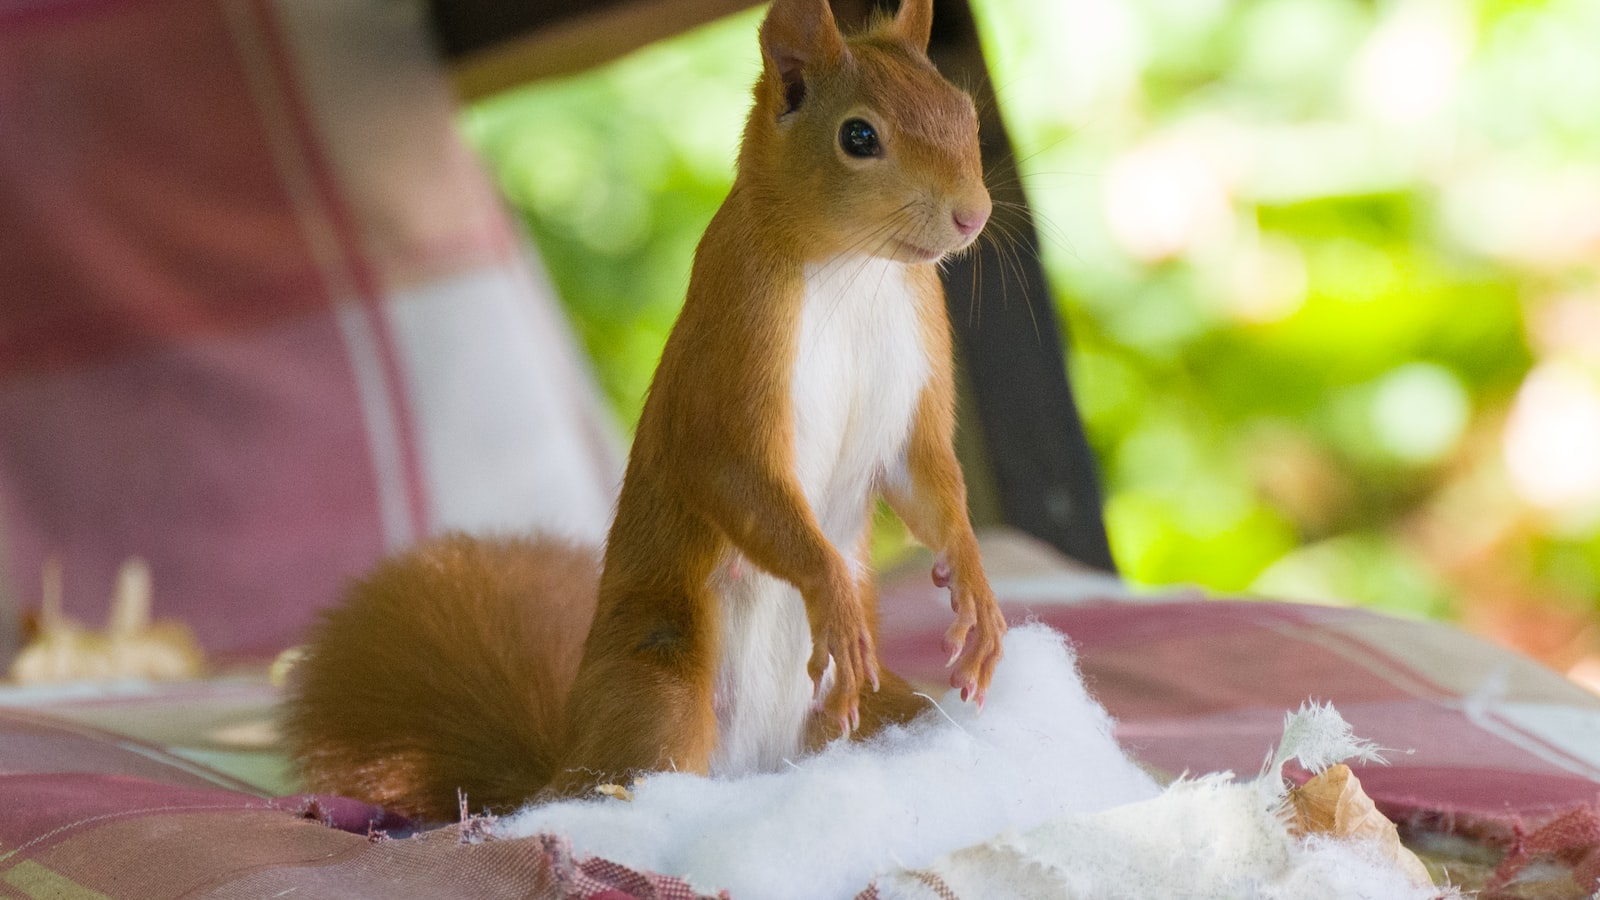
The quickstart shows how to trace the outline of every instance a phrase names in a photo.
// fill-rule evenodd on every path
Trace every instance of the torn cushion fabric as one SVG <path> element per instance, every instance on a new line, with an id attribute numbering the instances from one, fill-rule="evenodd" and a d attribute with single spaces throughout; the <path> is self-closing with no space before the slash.
<path id="1" fill-rule="evenodd" d="M 1361 735 L 1391 749 L 1388 767 L 1355 766 L 1369 794 L 1390 817 L 1448 824 L 1478 844 L 1492 868 L 1523 833 L 1524 875 L 1499 896 L 1533 896 L 1540 885 L 1577 889 L 1571 873 L 1600 847 L 1582 828 L 1559 828 L 1559 842 L 1539 829 L 1565 806 L 1593 808 L 1598 782 L 1555 762 L 1593 752 L 1600 702 L 1547 670 L 1443 626 L 1404 622 L 1359 611 L 1265 603 L 1128 601 L 1108 589 L 1102 602 L 1080 595 L 1081 605 L 1011 604 L 1014 618 L 1040 617 L 1071 635 L 1089 689 L 1110 708 L 1120 740 L 1137 760 L 1171 774 L 1232 769 L 1247 778 L 1258 771 L 1281 731 L 1283 713 L 1309 697 L 1333 702 Z M 85 771 L 192 792 L 234 787 L 236 808 L 206 812 L 212 840 L 223 843 L 257 834 L 292 835 L 291 850 L 323 828 L 300 819 L 298 802 L 271 805 L 235 782 L 208 780 L 187 759 L 151 768 L 165 751 L 147 744 L 113 753 L 125 742 L 76 725 L 62 728 L 83 743 L 70 752 L 43 726 L 50 711 L 92 721 L 114 702 L 68 698 L 39 704 L 35 713 L 0 716 L 0 810 L 62 807 L 50 820 L 6 817 L 0 845 L 0 879 L 33 877 L 65 865 L 66 856 L 45 853 L 68 833 L 99 833 L 96 852 L 113 853 L 150 890 L 120 894 L 111 883 L 94 888 L 111 896 L 174 897 L 187 870 L 146 852 L 183 813 L 155 790 L 122 795 L 106 790 L 111 781 L 72 774 Z M 944 674 L 937 649 L 949 606 L 920 576 L 915 582 L 892 583 L 885 593 L 885 648 L 893 666 L 928 684 Z M 285 888 L 314 877 L 323 897 L 386 896 L 369 864 L 408 874 L 418 871 L 394 856 L 414 842 L 396 841 L 380 854 L 339 857 L 350 865 L 307 866 L 300 850 L 252 863 Z M 523 845 L 523 840 L 494 842 L 428 857 L 428 876 L 468 885 L 482 846 Z M 237 717 L 270 716 L 270 694 L 223 686 L 244 705 Z M 206 852 L 208 884 L 225 884 L 238 870 L 234 857 Z M 120 813 L 101 805 L 77 815 L 59 799 L 74 792 L 103 795 Z M 349 848 L 367 847 L 362 822 L 345 821 L 359 833 L 316 837 Z M 140 721 L 161 721 L 159 694 L 142 697 Z M 452 832 L 429 833 L 426 854 L 438 849 L 457 840 Z M 178 704 L 193 706 L 198 684 L 171 688 Z M 1566 729 L 1529 725 L 1536 713 Z M 1457 884 L 1470 887 L 1460 868 L 1451 868 Z M 1420 690 L 1419 672 L 1438 690 Z"/>

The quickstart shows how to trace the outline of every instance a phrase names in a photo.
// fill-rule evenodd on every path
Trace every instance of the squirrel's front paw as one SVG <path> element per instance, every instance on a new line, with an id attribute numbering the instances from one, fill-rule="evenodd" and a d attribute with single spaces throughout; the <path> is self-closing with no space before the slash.
<path id="1" fill-rule="evenodd" d="M 1002 640 L 1008 626 L 997 605 L 993 592 L 979 567 L 959 568 L 954 572 L 942 561 L 935 571 L 935 582 L 943 580 L 950 585 L 952 610 L 956 613 L 956 620 L 945 633 L 944 650 L 950 655 L 946 666 L 953 668 L 950 679 L 951 686 L 960 689 L 962 700 L 975 700 L 981 710 L 995 668 L 1003 655 Z"/>
<path id="2" fill-rule="evenodd" d="M 846 736 L 860 727 L 859 696 L 864 685 L 869 685 L 874 692 L 879 688 L 875 645 L 864 613 L 854 593 L 822 603 L 809 604 L 813 646 L 807 669 L 814 686 L 814 696 L 820 695 L 829 660 L 833 662 L 834 679 L 831 690 L 821 706 L 825 714 L 839 725 L 842 734 Z"/>

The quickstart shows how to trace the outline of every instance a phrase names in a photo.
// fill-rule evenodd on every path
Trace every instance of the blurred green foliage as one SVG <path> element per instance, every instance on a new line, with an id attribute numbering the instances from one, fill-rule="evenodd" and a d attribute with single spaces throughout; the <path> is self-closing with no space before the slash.
<path id="1" fill-rule="evenodd" d="M 1599 578 L 1600 374 L 1600 2 L 1581 0 L 973 0 L 1072 344 L 1071 373 L 1106 480 L 1108 526 L 1119 563 L 1133 580 L 1363 603 L 1403 614 L 1473 618 L 1475 609 L 1520 602 L 1594 612 Z M 589 75 L 508 93 L 470 109 L 464 125 L 528 225 L 623 421 L 636 417 L 656 357 L 682 296 L 695 240 L 728 186 L 750 84 L 758 70 L 755 10 L 640 52 Z"/>
<path id="2" fill-rule="evenodd" d="M 761 16 L 757 9 L 639 52 L 587 75 L 510 92 L 469 108 L 463 119 L 468 138 L 490 164 L 507 199 L 521 215 L 591 357 L 603 387 L 625 425 L 635 422 L 663 343 L 682 302 L 695 245 L 730 185 L 751 86 L 760 70 L 754 35 Z"/>

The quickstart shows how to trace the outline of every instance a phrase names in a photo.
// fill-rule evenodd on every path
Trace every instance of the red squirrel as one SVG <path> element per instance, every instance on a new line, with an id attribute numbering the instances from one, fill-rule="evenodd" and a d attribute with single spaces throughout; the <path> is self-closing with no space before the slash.
<path id="1" fill-rule="evenodd" d="M 973 101 L 938 74 L 927 58 L 932 0 L 902 0 L 898 13 L 846 38 L 824 0 L 775 0 L 759 30 L 763 62 L 731 190 L 698 245 L 685 304 L 666 344 L 637 431 L 601 566 L 589 550 L 546 539 L 490 540 L 451 535 L 381 564 L 320 621 L 290 682 L 284 731 L 309 790 L 344 794 L 431 819 L 451 816 L 461 791 L 473 805 L 507 808 L 536 797 L 570 795 L 644 771 L 672 770 L 715 775 L 767 770 L 841 735 L 859 737 L 917 714 L 926 702 L 880 663 L 876 647 L 876 598 L 865 560 L 871 508 L 881 496 L 936 558 L 932 578 L 950 591 L 955 620 L 945 635 L 953 688 L 981 705 L 1007 630 L 984 574 L 953 447 L 954 395 L 951 336 L 936 264 L 973 243 L 989 217 Z"/>

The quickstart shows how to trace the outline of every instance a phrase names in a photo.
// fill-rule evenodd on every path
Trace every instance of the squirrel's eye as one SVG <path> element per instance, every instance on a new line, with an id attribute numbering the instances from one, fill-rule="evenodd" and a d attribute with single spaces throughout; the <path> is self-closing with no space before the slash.
<path id="1" fill-rule="evenodd" d="M 839 134 L 840 147 L 850 156 L 858 158 L 867 158 L 879 156 L 883 153 L 877 132 L 871 124 L 861 118 L 852 118 L 842 124 Z"/>

